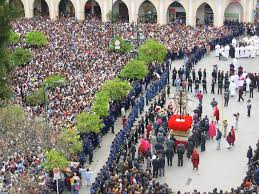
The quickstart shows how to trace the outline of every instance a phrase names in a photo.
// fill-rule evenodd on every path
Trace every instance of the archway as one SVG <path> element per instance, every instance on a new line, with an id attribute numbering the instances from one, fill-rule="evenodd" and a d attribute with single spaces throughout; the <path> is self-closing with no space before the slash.
<path id="1" fill-rule="evenodd" d="M 140 5 L 138 13 L 139 21 L 143 23 L 157 23 L 157 11 L 155 7 L 150 1 L 146 0 Z"/>
<path id="2" fill-rule="evenodd" d="M 45 0 L 35 0 L 34 2 L 34 6 L 33 10 L 34 12 L 34 16 L 49 16 L 49 9 L 48 5 Z"/>
<path id="3" fill-rule="evenodd" d="M 24 6 L 21 0 L 10 0 L 9 3 L 11 5 L 18 9 L 19 12 L 21 17 L 24 17 L 25 15 Z"/>
<path id="4" fill-rule="evenodd" d="M 86 19 L 93 16 L 101 20 L 102 16 L 101 9 L 100 5 L 94 0 L 88 0 L 85 5 L 85 15 Z"/>
<path id="5" fill-rule="evenodd" d="M 61 0 L 59 4 L 59 17 L 63 16 L 68 17 L 75 17 L 75 9 L 73 3 L 69 0 Z"/>
<path id="6" fill-rule="evenodd" d="M 229 4 L 226 8 L 224 14 L 224 20 L 238 20 L 240 22 L 244 21 L 243 20 L 243 9 L 242 5 L 238 2 L 233 2 Z"/>
<path id="7" fill-rule="evenodd" d="M 121 0 L 117 0 L 113 5 L 113 12 L 117 17 L 119 21 L 128 22 L 129 20 L 129 13 L 127 5 Z"/>
<path id="8" fill-rule="evenodd" d="M 176 1 L 172 3 L 171 3 L 169 7 L 168 6 L 167 15 L 167 23 L 176 23 L 174 24 L 182 23 L 186 23 L 186 11 L 184 7 L 183 8 L 182 4 L 177 1 Z"/>
<path id="9" fill-rule="evenodd" d="M 209 4 L 205 3 L 204 3 L 202 4 L 201 4 L 197 10 L 196 15 L 196 25 L 213 25 L 214 21 L 214 14 L 212 9 Z"/>

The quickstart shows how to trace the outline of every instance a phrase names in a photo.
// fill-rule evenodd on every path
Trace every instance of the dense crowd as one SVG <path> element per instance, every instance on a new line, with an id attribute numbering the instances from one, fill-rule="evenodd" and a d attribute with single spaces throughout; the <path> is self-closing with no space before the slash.
<path id="1" fill-rule="evenodd" d="M 89 111 L 95 95 L 105 81 L 114 78 L 120 70 L 133 55 L 129 53 L 123 55 L 107 51 L 111 40 L 112 30 L 110 23 L 103 23 L 93 18 L 84 22 L 80 22 L 71 18 L 64 18 L 54 21 L 44 18 L 20 19 L 13 23 L 13 29 L 21 34 L 22 39 L 27 31 L 42 31 L 49 37 L 49 43 L 46 47 L 32 48 L 34 59 L 30 64 L 19 68 L 12 76 L 12 84 L 16 94 L 16 101 L 22 103 L 20 82 L 22 82 L 23 92 L 28 95 L 39 87 L 43 79 L 50 75 L 59 74 L 65 77 L 68 81 L 67 85 L 48 90 L 48 116 L 55 126 L 63 126 L 69 123 L 74 123 L 76 115 L 83 110 Z M 159 127 L 168 121 L 157 114 L 155 110 L 157 104 L 164 106 L 165 102 L 165 92 L 153 103 L 146 117 L 137 125 L 138 129 L 133 127 L 133 133 L 129 131 L 138 115 L 135 110 L 134 116 L 127 118 L 126 127 L 115 137 L 107 165 L 103 167 L 93 186 L 92 191 L 100 190 L 105 193 L 114 192 L 127 193 L 131 191 L 137 193 L 172 193 L 167 184 L 160 184 L 153 179 L 157 171 L 151 173 L 152 165 L 156 165 L 162 176 L 165 163 L 165 157 L 168 157 L 168 165 L 170 165 L 170 159 L 176 151 L 175 141 L 174 137 L 167 137 L 167 128 Z M 194 27 L 179 25 L 139 24 L 137 30 L 135 24 L 119 23 L 114 25 L 115 33 L 123 38 L 135 43 L 138 32 L 144 39 L 155 38 L 168 47 L 170 59 L 164 64 L 169 68 L 171 59 L 184 59 L 186 63 L 183 74 L 187 79 L 186 68 L 190 72 L 194 64 L 198 62 L 206 53 L 213 49 L 217 43 L 225 44 L 230 42 L 234 36 L 240 36 L 244 30 L 242 24 L 219 27 Z M 7 171 L 14 173 L 30 166 L 37 167 L 43 158 L 37 155 L 24 156 L 16 153 L 2 168 L 2 177 Z M 79 160 L 82 169 L 72 167 L 72 173 L 67 177 L 63 177 L 62 181 L 67 185 L 69 190 L 78 190 L 81 176 L 92 174 L 82 166 L 84 162 Z M 138 154 L 139 159 L 135 159 L 134 148 L 140 137 L 149 139 L 155 150 L 144 155 Z M 137 113 L 144 106 L 143 101 L 144 96 L 134 103 L 131 97 L 140 93 L 141 84 L 135 84 L 134 90 L 122 105 L 127 107 L 132 104 L 132 112 L 134 112 L 134 106 L 137 106 Z M 165 86 L 165 79 L 169 80 L 167 73 L 166 78 L 162 77 L 157 87 L 152 84 L 147 88 L 150 93 L 146 93 L 146 101 L 151 101 L 155 94 Z M 44 106 L 39 106 L 32 107 L 25 103 L 26 109 L 32 116 L 44 114 Z M 112 102 L 109 110 L 117 114 L 122 106 Z M 154 128 L 152 135 L 150 130 L 146 130 L 152 121 L 152 128 L 158 119 L 160 124 Z M 193 141 L 195 146 L 203 143 L 195 143 L 195 132 L 189 141 Z M 84 151 L 87 152 L 91 143 L 86 141 Z M 165 76 L 166 69 L 163 65 L 160 74 Z M 187 148 L 188 155 L 192 156 L 192 149 Z M 27 47 L 21 41 L 17 46 Z M 151 158 L 157 160 L 157 164 L 153 164 Z M 197 95 L 200 90 L 194 87 Z M 160 145 L 168 141 L 165 147 Z M 177 153 L 186 152 L 177 149 Z M 204 137 L 208 134 L 201 132 Z M 167 116 L 172 115 L 169 110 Z M 52 183 L 49 187 L 56 187 Z M 199 106 L 197 111 L 203 108 Z M 144 82 L 150 83 L 149 79 Z M 157 140 L 162 141 L 157 144 Z"/>
<path id="2" fill-rule="evenodd" d="M 48 109 L 48 116 L 55 126 L 65 125 L 68 123 L 73 123 L 77 114 L 84 110 L 89 110 L 96 92 L 106 80 L 114 78 L 122 67 L 124 66 L 132 55 L 131 53 L 123 55 L 108 51 L 109 44 L 112 36 L 112 29 L 110 23 L 102 23 L 94 18 L 83 22 L 80 22 L 71 18 L 65 18 L 54 21 L 43 18 L 33 19 L 20 19 L 13 23 L 13 29 L 21 34 L 21 40 L 26 32 L 35 31 L 42 31 L 48 36 L 49 42 L 48 46 L 37 48 L 32 48 L 34 58 L 32 62 L 24 67 L 18 68 L 13 77 L 12 84 L 17 96 L 17 101 L 21 102 L 21 89 L 26 96 L 39 87 L 43 79 L 50 75 L 59 74 L 63 76 L 68 80 L 68 84 L 54 89 L 48 89 L 48 96 L 49 100 Z M 219 40 L 224 44 L 227 40 L 239 34 L 242 28 L 214 27 L 193 27 L 181 25 L 172 26 L 168 25 L 146 24 L 139 24 L 137 30 L 134 24 L 122 23 L 117 23 L 113 28 L 116 34 L 132 42 L 136 42 L 137 33 L 139 33 L 143 39 L 154 38 L 167 46 L 173 58 L 196 58 L 192 55 L 200 46 L 211 50 Z M 44 113 L 44 107 L 39 105 L 34 107 L 26 105 L 26 109 L 33 115 L 40 115 Z M 17 45 L 24 47 L 27 46 L 22 42 Z"/>

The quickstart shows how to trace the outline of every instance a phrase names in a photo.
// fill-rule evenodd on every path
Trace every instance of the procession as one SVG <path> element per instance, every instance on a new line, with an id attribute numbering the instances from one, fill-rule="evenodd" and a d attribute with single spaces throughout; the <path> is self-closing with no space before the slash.
<path id="1" fill-rule="evenodd" d="M 256 22 L 242 22 L 238 19 L 225 19 L 222 25 L 208 24 L 209 19 L 205 18 L 204 25 L 187 25 L 181 20 L 164 24 L 143 21 L 129 22 L 118 16 L 115 23 L 112 8 L 111 21 L 103 21 L 94 14 L 90 14 L 83 20 L 69 16 L 68 9 L 54 20 L 42 15 L 31 18 L 18 16 L 18 11 L 4 1 L 0 3 L 0 9 L 5 8 L 0 18 L 3 25 L 1 32 L 0 71 L 0 193 L 7 194 L 69 194 L 89 193 L 120 194 L 134 193 L 138 194 L 203 193 L 249 193 L 259 193 L 259 139 L 258 123 L 259 65 L 259 40 Z"/>

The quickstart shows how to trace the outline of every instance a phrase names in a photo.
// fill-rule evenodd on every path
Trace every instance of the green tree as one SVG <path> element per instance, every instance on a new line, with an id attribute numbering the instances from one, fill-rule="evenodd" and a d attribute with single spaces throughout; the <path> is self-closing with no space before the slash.
<path id="1" fill-rule="evenodd" d="M 140 61 L 135 59 L 134 60 L 130 60 L 121 70 L 119 74 L 119 77 L 126 79 L 130 79 L 135 80 L 135 79 L 140 80 L 144 79 L 147 75 L 149 71 L 147 66 L 144 61 Z"/>
<path id="2" fill-rule="evenodd" d="M 20 34 L 16 32 L 12 31 L 11 30 L 9 37 L 9 43 L 12 44 L 17 44 L 18 43 L 20 38 Z"/>
<path id="3" fill-rule="evenodd" d="M 17 105 L 9 105 L 11 104 L 7 105 L 2 108 L 0 108 L 0 127 L 3 129 L 10 130 L 19 126 L 23 122 L 24 122 L 26 118 L 26 114 L 21 106 Z"/>
<path id="4" fill-rule="evenodd" d="M 122 98 L 127 96 L 132 88 L 132 87 L 128 81 L 123 81 L 118 78 L 114 78 L 116 79 L 110 80 L 105 82 L 102 88 L 103 91 L 107 92 L 107 93 L 111 99 L 112 100 L 121 100 Z"/>
<path id="5" fill-rule="evenodd" d="M 101 91 L 97 93 L 94 100 L 93 105 L 91 108 L 91 112 L 95 113 L 96 114 L 101 118 L 103 118 L 109 115 L 109 103 L 110 99 L 109 95 L 105 92 L 103 91 Z"/>
<path id="6" fill-rule="evenodd" d="M 89 113 L 85 111 L 83 111 L 77 116 L 76 121 L 77 124 L 76 125 L 77 130 L 78 130 L 83 133 L 91 133 L 89 132 L 99 133 L 103 126 L 104 126 L 101 119 L 100 118 L 97 114 Z"/>
<path id="7" fill-rule="evenodd" d="M 15 18 L 19 15 L 18 14 L 14 8 L 14 7 L 9 5 L 6 0 L 0 0 L 0 99 L 5 99 L 11 97 L 11 93 L 12 93 L 8 83 L 9 83 L 9 79 L 8 74 L 12 71 L 14 67 L 10 61 L 10 59 L 8 49 L 8 44 L 11 31 L 11 27 L 10 22 Z"/>
<path id="8" fill-rule="evenodd" d="M 46 170 L 50 170 L 57 169 L 57 168 L 62 170 L 66 168 L 69 164 L 69 161 L 68 161 L 63 153 L 53 149 L 51 150 L 46 152 L 45 155 L 45 160 L 42 164 L 42 165 Z"/>
<path id="9" fill-rule="evenodd" d="M 30 32 L 25 35 L 25 42 L 27 45 L 38 46 L 44 46 L 48 44 L 48 39 L 46 35 L 42 32 L 37 31 L 35 32 Z"/>
<path id="10" fill-rule="evenodd" d="M 113 11 L 113 15 L 112 12 L 111 10 L 107 12 L 109 13 L 106 14 L 107 19 L 113 23 L 116 23 L 118 19 L 119 14 L 117 12 Z"/>
<path id="11" fill-rule="evenodd" d="M 41 85 L 45 86 L 43 85 L 50 87 L 50 88 L 54 88 L 58 85 L 65 85 L 67 82 L 65 78 L 60 75 L 52 75 L 48 77 L 47 77 L 43 80 L 43 84 Z"/>
<path id="12" fill-rule="evenodd" d="M 112 41 L 110 45 L 110 49 L 113 51 L 117 52 L 124 53 L 131 51 L 133 48 L 132 44 L 129 42 L 128 42 L 117 36 L 112 40 Z M 120 49 L 116 49 L 115 44 L 116 41 L 119 41 L 120 43 Z"/>
<path id="13" fill-rule="evenodd" d="M 19 66 L 23 66 L 28 63 L 32 60 L 33 56 L 32 52 L 30 50 L 21 48 L 17 48 L 11 55 L 11 59 L 14 64 L 14 65 Z"/>
<path id="14" fill-rule="evenodd" d="M 75 154 L 80 151 L 82 151 L 83 147 L 82 143 L 80 139 L 80 136 L 77 131 L 76 128 L 64 128 L 60 134 L 58 139 L 58 145 L 68 158 L 70 154 Z"/>
<path id="15" fill-rule="evenodd" d="M 31 93 L 30 95 L 26 96 L 26 100 L 29 104 L 33 106 L 37 105 L 41 105 L 45 103 L 48 98 L 47 93 L 45 91 L 44 87 L 40 87 L 39 89 Z"/>
<path id="16" fill-rule="evenodd" d="M 163 63 L 166 56 L 168 52 L 168 51 L 165 45 L 162 44 L 153 39 L 148 39 L 150 40 L 145 41 L 145 43 L 139 47 L 138 52 L 138 59 L 144 61 L 148 64 L 154 61 L 156 61 L 160 63 Z"/>

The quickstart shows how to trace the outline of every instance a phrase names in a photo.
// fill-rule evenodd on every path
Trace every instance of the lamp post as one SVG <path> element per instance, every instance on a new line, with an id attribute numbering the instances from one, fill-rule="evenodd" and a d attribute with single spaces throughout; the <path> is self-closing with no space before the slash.
<path id="1" fill-rule="evenodd" d="M 113 22 L 114 18 L 113 8 L 113 4 L 114 0 L 112 0 L 111 14 L 112 15 L 111 18 L 111 23 L 112 27 L 111 25 L 112 29 L 112 38 L 114 38 L 114 28 L 113 24 L 114 20 Z"/>

